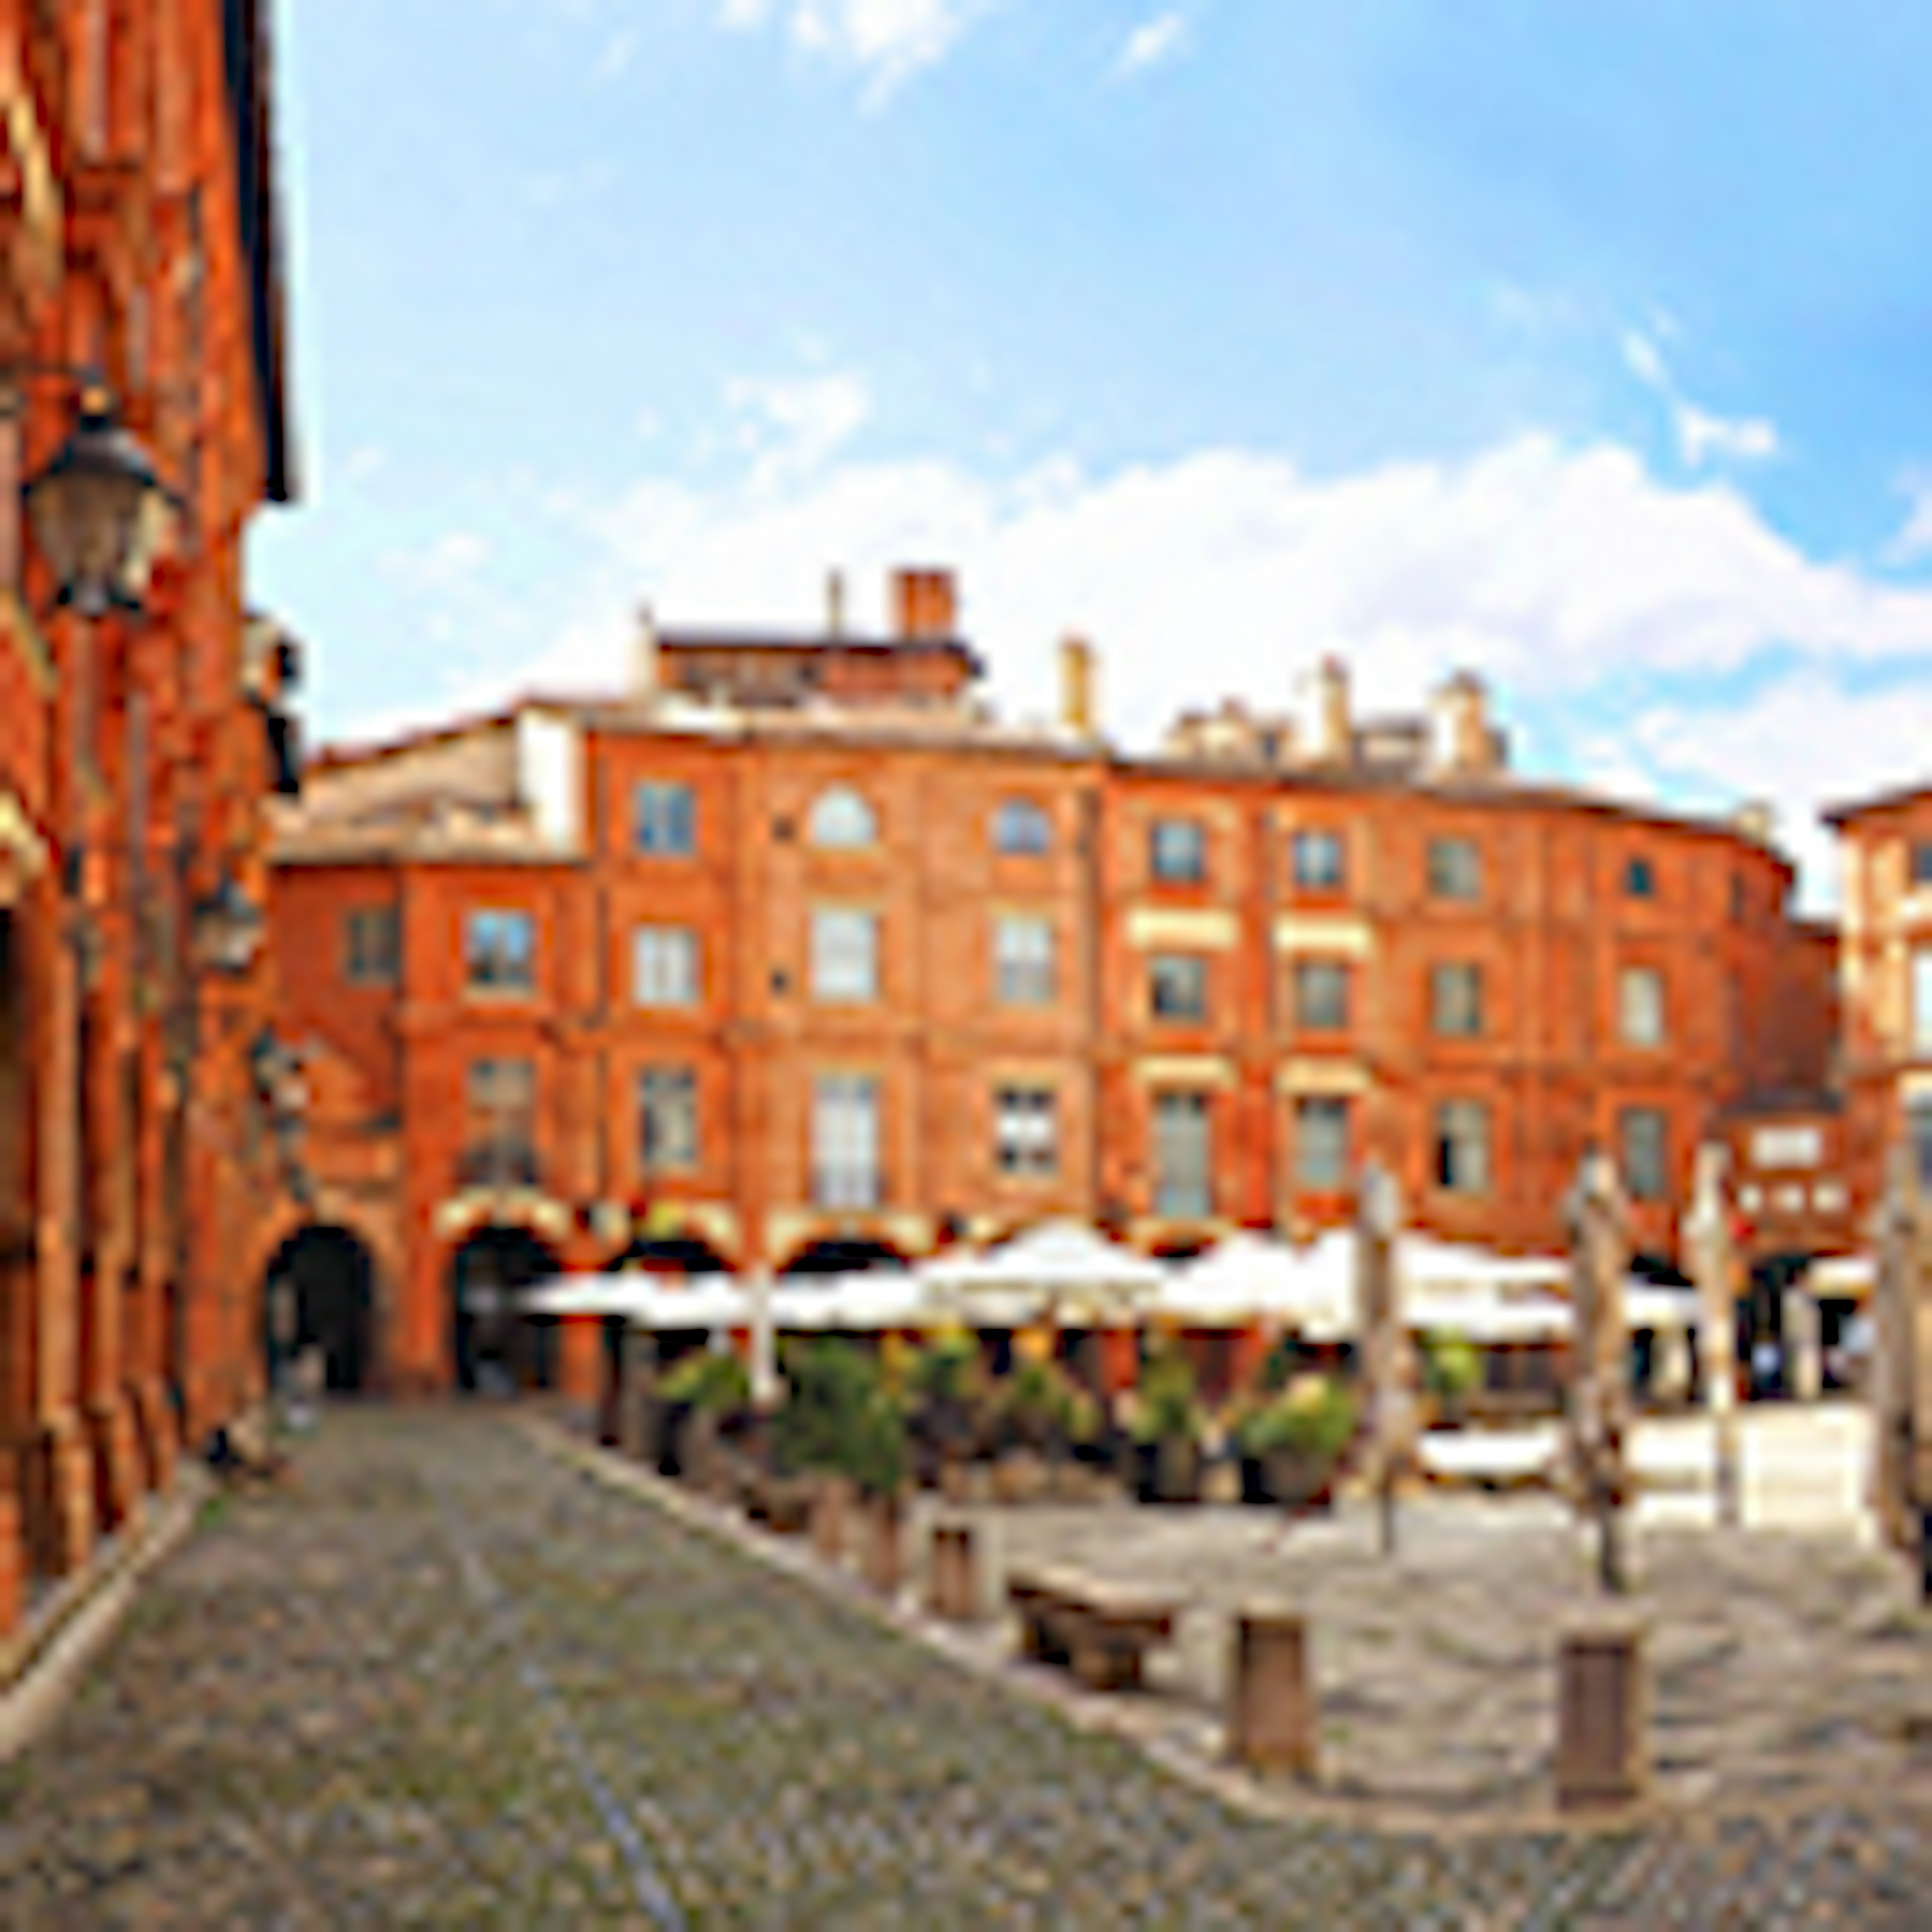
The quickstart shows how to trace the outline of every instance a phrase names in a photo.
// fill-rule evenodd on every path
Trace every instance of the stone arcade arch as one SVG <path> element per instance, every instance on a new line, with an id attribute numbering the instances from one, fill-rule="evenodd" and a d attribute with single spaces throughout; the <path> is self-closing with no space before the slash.
<path id="1" fill-rule="evenodd" d="M 902 1268 L 908 1264 L 906 1256 L 889 1244 L 874 1238 L 862 1236 L 832 1236 L 815 1239 L 794 1253 L 780 1272 L 789 1277 L 806 1277 L 853 1272 L 872 1268 Z"/>
<path id="2" fill-rule="evenodd" d="M 528 1318 L 521 1310 L 524 1296 L 534 1283 L 562 1272 L 559 1256 L 548 1244 L 524 1227 L 491 1224 L 476 1229 L 455 1250 L 448 1265 L 452 1358 L 457 1389 L 465 1393 L 506 1394 L 518 1390 L 549 1389 L 556 1382 L 555 1324 L 549 1320 Z"/>
<path id="3" fill-rule="evenodd" d="M 368 1386 L 373 1374 L 375 1264 L 369 1248 L 357 1234 L 341 1226 L 310 1222 L 285 1238 L 267 1264 L 264 1280 L 263 1315 L 268 1365 L 272 1376 L 291 1358 L 313 1347 L 321 1352 L 326 1388 L 334 1393 L 358 1392 Z"/>

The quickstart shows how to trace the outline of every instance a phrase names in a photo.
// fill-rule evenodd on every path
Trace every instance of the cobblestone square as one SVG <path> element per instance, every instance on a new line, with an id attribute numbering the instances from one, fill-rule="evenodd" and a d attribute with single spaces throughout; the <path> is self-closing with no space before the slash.
<path id="1" fill-rule="evenodd" d="M 430 1409 L 332 1412 L 290 1490 L 217 1502 L 195 1539 L 166 1562 L 56 1729 L 0 1774 L 0 1923 L 26 1928 L 397 1925 L 1616 1927 L 1922 1924 L 1932 1872 L 1922 1799 L 1870 1780 L 1848 1785 L 1828 1806 L 1696 1816 L 1640 1830 L 1438 1834 L 1250 1816 L 1166 1772 L 1124 1740 L 1091 1734 L 895 1633 L 856 1605 L 540 1450 L 498 1413 Z"/>

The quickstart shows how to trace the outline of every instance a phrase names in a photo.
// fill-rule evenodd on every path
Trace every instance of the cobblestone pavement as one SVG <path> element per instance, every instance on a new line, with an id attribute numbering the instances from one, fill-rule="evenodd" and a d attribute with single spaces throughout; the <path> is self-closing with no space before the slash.
<path id="1" fill-rule="evenodd" d="M 1336 1798 L 1374 1798 L 1444 1814 L 1520 1813 L 1548 1802 L 1555 1749 L 1556 1658 L 1562 1630 L 1604 1615 L 1589 1536 L 1559 1504 L 1538 1496 L 1490 1501 L 1430 1497 L 1404 1506 L 1396 1557 L 1382 1559 L 1370 1508 L 1353 1505 L 1286 1529 L 1274 1513 L 1234 1507 L 1154 1509 L 1054 1506 L 974 1510 L 993 1599 L 1004 1566 L 1019 1561 L 1069 1561 L 1097 1576 L 1172 1590 L 1187 1606 L 1176 1646 L 1149 1659 L 1153 1696 L 1138 1706 L 1147 1732 L 1198 1755 L 1217 1750 L 1228 1616 L 1244 1600 L 1286 1600 L 1308 1617 L 1322 1718 L 1322 1788 Z M 1724 1531 L 1663 1523 L 1632 1533 L 1633 1588 L 1614 1613 L 1642 1624 L 1651 1676 L 1652 1764 L 1658 1796 L 1678 1804 L 1912 1785 L 1931 1804 L 1932 1615 L 1921 1609 L 1911 1567 L 1840 1532 Z"/>
<path id="2" fill-rule="evenodd" d="M 1120 1740 L 1088 1734 L 896 1634 L 841 1600 L 550 1458 L 487 1413 L 373 1412 L 332 1415 L 292 1492 L 221 1502 L 194 1541 L 168 1561 L 57 1728 L 0 1775 L 0 1922 L 10 1928 L 660 1925 L 788 1927 L 1754 1927 L 1924 1928 L 1932 1898 L 1932 1818 L 1893 1794 L 1863 1787 L 1810 1813 L 1700 1820 L 1642 1832 L 1440 1838 L 1246 1816 L 1167 1774 Z"/>

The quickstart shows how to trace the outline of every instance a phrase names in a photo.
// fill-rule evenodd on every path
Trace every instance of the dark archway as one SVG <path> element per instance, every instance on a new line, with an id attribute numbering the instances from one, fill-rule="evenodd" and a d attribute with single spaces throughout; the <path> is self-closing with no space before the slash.
<path id="1" fill-rule="evenodd" d="M 1739 1306 L 1738 1359 L 1747 1371 L 1747 1385 L 1753 1396 L 1782 1395 L 1791 1392 L 1790 1370 L 1785 1328 L 1784 1298 L 1787 1290 L 1801 1280 L 1815 1257 L 1808 1253 L 1781 1252 L 1762 1256 L 1751 1265 L 1748 1289 Z"/>
<path id="2" fill-rule="evenodd" d="M 703 1240 L 691 1235 L 635 1240 L 609 1264 L 612 1272 L 633 1268 L 650 1273 L 696 1276 L 731 1273 L 730 1262 Z"/>
<path id="3" fill-rule="evenodd" d="M 366 1387 L 371 1367 L 375 1270 L 368 1249 L 354 1233 L 337 1226 L 310 1225 L 300 1229 L 284 1242 L 268 1264 L 264 1278 L 263 1318 L 268 1366 L 272 1382 L 298 1356 L 312 1348 L 321 1352 L 326 1388 L 332 1392 L 354 1392 Z"/>
<path id="4" fill-rule="evenodd" d="M 867 1237 L 833 1237 L 815 1240 L 792 1257 L 782 1271 L 788 1277 L 806 1277 L 851 1273 L 876 1268 L 904 1268 L 908 1264 L 906 1256 L 886 1243 Z"/>
<path id="5" fill-rule="evenodd" d="M 559 1257 L 545 1243 L 525 1228 L 491 1226 L 473 1233 L 453 1255 L 449 1268 L 452 1354 L 457 1388 L 464 1392 L 505 1394 L 522 1389 L 548 1389 L 555 1383 L 555 1324 L 550 1319 L 524 1316 L 522 1299 L 532 1285 L 562 1272 Z"/>

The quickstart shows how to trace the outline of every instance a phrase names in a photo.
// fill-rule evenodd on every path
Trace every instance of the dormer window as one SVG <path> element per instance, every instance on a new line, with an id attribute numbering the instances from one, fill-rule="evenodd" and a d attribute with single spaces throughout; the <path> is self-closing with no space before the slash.
<path id="1" fill-rule="evenodd" d="M 837 786 L 820 794 L 812 806 L 809 820 L 809 837 L 814 846 L 831 850 L 859 850 L 871 847 L 878 842 L 878 820 L 873 808 L 860 793 L 848 786 Z"/>

